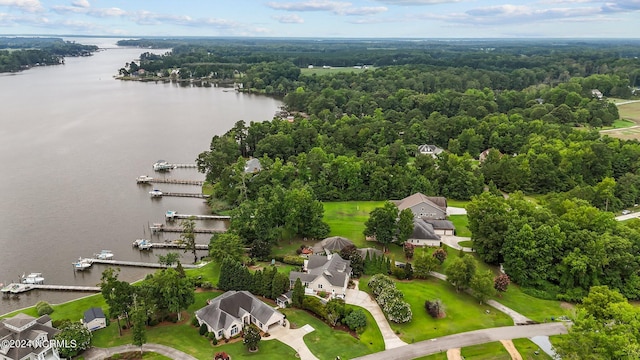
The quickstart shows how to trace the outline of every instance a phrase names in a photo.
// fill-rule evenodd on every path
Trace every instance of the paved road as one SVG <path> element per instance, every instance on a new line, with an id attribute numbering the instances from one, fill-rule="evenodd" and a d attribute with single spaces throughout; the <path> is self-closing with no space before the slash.
<path id="1" fill-rule="evenodd" d="M 112 356 L 116 354 L 130 352 L 136 352 L 140 351 L 140 347 L 132 345 L 125 345 L 109 348 L 92 348 L 86 351 L 82 355 L 85 360 L 101 360 Z M 175 360 L 197 360 L 197 359 L 181 351 L 162 345 L 150 343 L 142 345 L 142 350 L 145 352 L 154 352 Z"/>
<path id="2" fill-rule="evenodd" d="M 627 220 L 640 217 L 640 212 L 633 212 L 631 213 L 626 215 L 622 215 L 615 217 L 616 220 L 621 221 Z"/>
<path id="3" fill-rule="evenodd" d="M 362 360 L 386 360 L 390 359 L 399 360 L 408 360 L 453 349 L 476 345 L 491 342 L 521 338 L 529 338 L 534 336 L 567 334 L 567 327 L 561 323 L 547 323 L 534 325 L 502 327 L 479 330 L 456 334 L 439 338 L 427 340 L 412 344 L 356 358 Z"/>
<path id="4" fill-rule="evenodd" d="M 465 208 L 455 207 L 447 207 L 447 215 L 466 215 L 467 213 Z"/>

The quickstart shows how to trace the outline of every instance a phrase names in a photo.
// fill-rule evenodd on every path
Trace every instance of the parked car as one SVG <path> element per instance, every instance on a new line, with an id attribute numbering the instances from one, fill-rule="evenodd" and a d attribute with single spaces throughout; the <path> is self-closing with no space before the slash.
<path id="1" fill-rule="evenodd" d="M 629 210 L 623 210 L 622 213 L 624 215 L 630 214 L 632 212 Z"/>

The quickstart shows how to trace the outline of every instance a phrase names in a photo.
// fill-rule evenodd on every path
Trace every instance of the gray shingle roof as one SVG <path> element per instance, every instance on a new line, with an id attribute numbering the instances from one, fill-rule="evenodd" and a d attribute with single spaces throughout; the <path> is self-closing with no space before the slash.
<path id="1" fill-rule="evenodd" d="M 307 265 L 308 274 L 315 276 L 314 279 L 320 276 L 324 276 L 332 286 L 343 286 L 345 282 L 346 277 L 349 276 L 352 270 L 350 266 L 350 261 L 342 259 L 338 254 L 333 254 L 329 260 L 327 256 L 313 255 L 309 258 Z"/>
<path id="2" fill-rule="evenodd" d="M 348 239 L 343 237 L 337 236 L 333 236 L 335 237 L 330 237 L 323 240 L 319 242 L 313 246 L 313 251 L 318 254 L 323 252 L 326 249 L 332 252 L 339 252 L 345 247 L 354 244 Z"/>
<path id="3" fill-rule="evenodd" d="M 442 197 L 430 197 L 418 192 L 407 197 L 401 200 L 393 201 L 397 206 L 400 211 L 414 206 L 421 203 L 426 203 L 430 205 L 440 209 L 446 213 L 447 203 L 446 198 Z"/>
<path id="4" fill-rule="evenodd" d="M 432 219 L 425 218 L 421 219 L 423 220 L 427 223 L 432 225 L 433 229 L 438 230 L 455 230 L 455 227 L 451 221 L 447 220 L 438 220 Z"/>
<path id="5" fill-rule="evenodd" d="M 13 340 L 17 341 L 28 340 L 34 340 L 39 336 L 46 334 L 46 339 L 50 339 L 60 331 L 47 325 L 49 317 L 41 317 L 37 319 L 22 313 L 11 318 L 0 321 L 0 339 L 5 340 Z M 31 354 L 38 354 L 46 349 L 43 347 L 36 347 L 38 348 L 23 346 L 25 347 L 11 347 L 5 356 L 11 359 L 22 359 Z M 20 329 L 33 322 L 32 325 L 19 332 L 14 329 Z"/>
<path id="6" fill-rule="evenodd" d="M 435 234 L 433 226 L 422 219 L 414 219 L 414 228 L 413 232 L 410 237 L 411 239 L 432 240 L 440 240 L 440 235 Z"/>
<path id="7" fill-rule="evenodd" d="M 91 308 L 84 312 L 84 318 L 83 316 L 84 323 L 88 323 L 94 320 L 95 319 L 102 319 L 106 318 L 106 317 L 102 309 L 97 307 L 93 307 L 95 308 Z"/>
<path id="8" fill-rule="evenodd" d="M 281 314 L 263 302 L 247 291 L 228 291 L 220 296 L 212 300 L 209 305 L 196 311 L 197 316 L 215 330 L 226 329 L 236 320 L 241 322 L 241 318 L 248 313 L 266 325 L 274 313 Z"/>

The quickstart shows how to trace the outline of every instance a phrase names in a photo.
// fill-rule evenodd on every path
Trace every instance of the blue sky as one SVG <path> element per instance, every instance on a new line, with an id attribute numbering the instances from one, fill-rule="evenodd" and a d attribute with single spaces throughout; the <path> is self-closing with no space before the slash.
<path id="1" fill-rule="evenodd" d="M 234 0 L 0 0 L 0 34 L 24 34 L 55 35 L 60 34 L 132 36 L 241 36 L 264 37 L 344 37 L 457 38 L 495 37 L 500 38 L 538 37 L 573 38 L 640 38 L 640 0 L 608 1 L 586 0 L 546 0 L 530 1 L 508 0 L 356 0 L 348 1 L 326 0 Z"/>

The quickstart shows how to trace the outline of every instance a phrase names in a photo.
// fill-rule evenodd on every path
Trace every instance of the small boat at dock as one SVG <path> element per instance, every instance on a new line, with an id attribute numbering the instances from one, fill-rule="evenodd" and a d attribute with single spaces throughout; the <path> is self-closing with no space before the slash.
<path id="1" fill-rule="evenodd" d="M 95 255 L 96 258 L 102 260 L 109 260 L 113 259 L 114 255 L 111 250 L 102 250 L 100 253 L 96 254 Z"/>
<path id="2" fill-rule="evenodd" d="M 78 261 L 72 263 L 73 266 L 76 271 L 82 271 L 90 268 L 92 265 L 91 259 L 87 259 L 79 258 Z"/>
<path id="3" fill-rule="evenodd" d="M 21 282 L 24 284 L 43 284 L 45 279 L 44 278 L 41 273 L 32 273 L 26 276 L 24 274 L 21 278 Z"/>
<path id="4" fill-rule="evenodd" d="M 15 283 L 11 283 L 1 289 L 0 290 L 1 293 L 6 295 L 13 294 L 17 294 L 31 290 L 32 288 L 30 284 Z"/>
<path id="5" fill-rule="evenodd" d="M 166 220 L 171 221 L 175 219 L 177 214 L 177 212 L 172 210 L 168 210 L 165 215 Z"/>
<path id="6" fill-rule="evenodd" d="M 137 239 L 133 242 L 133 246 L 138 248 L 141 250 L 150 250 L 152 247 L 152 245 L 151 241 L 144 239 Z"/>
<path id="7" fill-rule="evenodd" d="M 162 197 L 163 194 L 161 190 L 157 189 L 153 189 L 153 190 L 148 193 L 152 196 L 150 197 Z"/>
<path id="8" fill-rule="evenodd" d="M 176 167 L 172 164 L 169 164 L 167 161 L 163 160 L 158 160 L 157 162 L 153 164 L 153 170 L 156 171 L 167 171 L 172 170 Z"/>
<path id="9" fill-rule="evenodd" d="M 153 178 L 145 175 L 142 175 L 137 177 L 136 182 L 139 184 L 146 184 L 153 180 Z"/>

